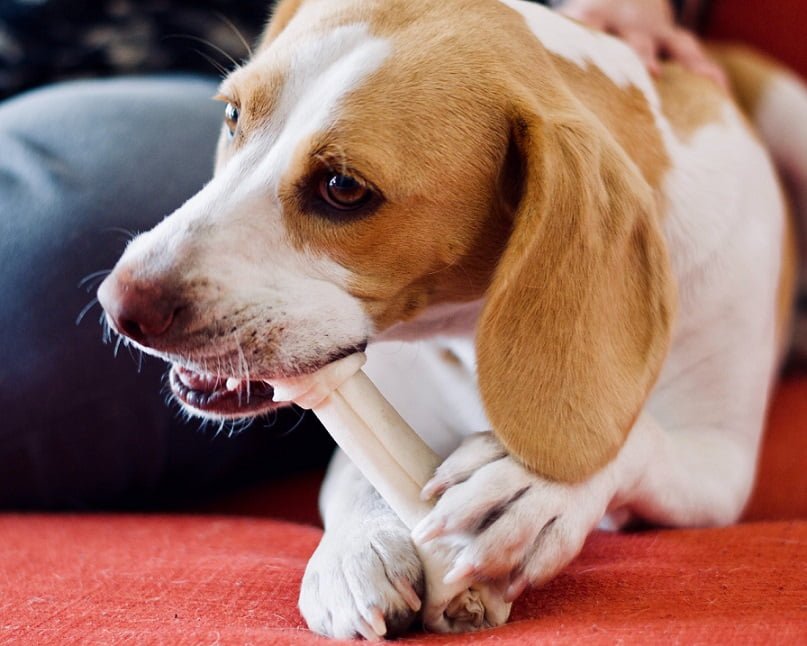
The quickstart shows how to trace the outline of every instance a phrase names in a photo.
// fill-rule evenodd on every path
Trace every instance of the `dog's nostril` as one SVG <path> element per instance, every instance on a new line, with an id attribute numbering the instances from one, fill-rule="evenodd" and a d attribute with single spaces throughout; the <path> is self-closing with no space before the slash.
<path id="1" fill-rule="evenodd" d="M 141 312 L 139 317 L 126 316 L 122 316 L 117 319 L 117 326 L 120 332 L 135 340 L 141 340 L 147 337 L 158 337 L 166 333 L 173 323 L 177 309 L 165 312 L 161 312 L 154 310 L 149 310 Z"/>
<path id="2" fill-rule="evenodd" d="M 119 319 L 117 322 L 117 327 L 119 332 L 135 340 L 138 340 L 145 336 L 140 326 L 137 321 L 130 319 Z"/>
<path id="3" fill-rule="evenodd" d="M 173 315 L 160 320 L 153 318 L 147 322 L 124 318 L 118 321 L 118 328 L 124 334 L 136 340 L 140 340 L 146 337 L 156 337 L 160 336 L 166 332 L 170 326 L 173 320 Z"/>

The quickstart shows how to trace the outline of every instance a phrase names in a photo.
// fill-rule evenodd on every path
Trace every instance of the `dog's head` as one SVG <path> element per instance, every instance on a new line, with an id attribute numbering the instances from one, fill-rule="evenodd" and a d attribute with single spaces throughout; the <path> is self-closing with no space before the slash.
<path id="1" fill-rule="evenodd" d="M 201 191 L 152 230 L 134 240 L 98 292 L 112 326 L 147 350 L 172 362 L 171 383 L 176 395 L 188 409 L 203 415 L 239 417 L 258 414 L 274 406 L 267 380 L 310 372 L 362 346 L 382 332 L 418 319 L 441 305 L 486 299 L 478 327 L 479 383 L 491 421 L 505 443 L 539 472 L 567 479 L 579 477 L 615 454 L 657 371 L 669 336 L 670 302 L 665 256 L 651 190 L 635 168 L 562 87 L 544 50 L 529 33 L 520 17 L 500 4 L 478 1 L 432 2 L 288 0 L 280 4 L 253 58 L 223 81 L 218 97 L 226 104 L 214 177 Z M 568 448 L 574 437 L 582 438 L 581 447 Z"/>

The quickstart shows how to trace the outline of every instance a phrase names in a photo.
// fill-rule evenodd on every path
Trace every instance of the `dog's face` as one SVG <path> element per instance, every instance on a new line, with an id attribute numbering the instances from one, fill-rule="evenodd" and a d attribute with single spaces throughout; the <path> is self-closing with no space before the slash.
<path id="1" fill-rule="evenodd" d="M 463 53 L 455 52 L 451 31 L 423 20 L 425 41 L 399 37 L 399 29 L 380 28 L 384 15 L 368 12 L 366 3 L 312 3 L 305 4 L 277 35 L 269 34 L 249 63 L 233 72 L 219 87 L 224 117 L 213 178 L 201 191 L 152 230 L 134 239 L 100 293 L 112 325 L 148 351 L 174 363 L 170 381 L 175 395 L 188 408 L 203 415 L 238 417 L 257 414 L 274 406 L 266 379 L 307 373 L 366 344 L 375 335 L 439 302 L 465 302 L 481 297 L 510 228 L 499 178 L 506 160 L 508 128 L 501 104 L 481 90 L 489 82 Z"/>

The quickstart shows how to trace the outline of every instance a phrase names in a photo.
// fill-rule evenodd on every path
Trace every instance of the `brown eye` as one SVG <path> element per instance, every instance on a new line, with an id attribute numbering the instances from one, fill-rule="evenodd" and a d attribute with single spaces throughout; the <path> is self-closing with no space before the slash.
<path id="1" fill-rule="evenodd" d="M 234 134 L 237 126 L 239 115 L 239 108 L 232 103 L 227 103 L 225 110 L 225 121 L 231 138 Z"/>
<path id="2" fill-rule="evenodd" d="M 360 180 L 348 175 L 331 173 L 325 175 L 320 181 L 319 188 L 320 196 L 331 206 L 340 210 L 351 210 L 356 209 L 366 204 L 373 195 L 371 189 Z"/>

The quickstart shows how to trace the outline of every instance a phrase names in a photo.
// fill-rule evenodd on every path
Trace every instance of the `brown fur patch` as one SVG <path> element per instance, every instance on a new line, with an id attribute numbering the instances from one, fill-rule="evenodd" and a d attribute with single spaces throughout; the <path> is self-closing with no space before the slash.
<path id="1" fill-rule="evenodd" d="M 678 64 L 664 64 L 662 68 L 662 74 L 655 82 L 661 101 L 662 112 L 679 138 L 686 141 L 696 132 L 706 125 L 720 121 L 723 110 L 726 104 L 726 96 L 712 81 L 688 71 Z"/>
<path id="2" fill-rule="evenodd" d="M 598 67 L 591 65 L 584 69 L 573 62 L 556 55 L 550 54 L 555 66 L 561 73 L 565 82 L 586 108 L 592 111 L 641 170 L 645 178 L 652 187 L 659 188 L 664 175 L 669 168 L 670 163 L 659 131 L 645 96 L 637 87 L 621 88 L 605 75 Z"/>
<path id="3" fill-rule="evenodd" d="M 463 366 L 461 360 L 455 352 L 450 349 L 444 349 L 440 354 L 441 359 L 446 363 L 452 366 L 456 367 Z"/>

